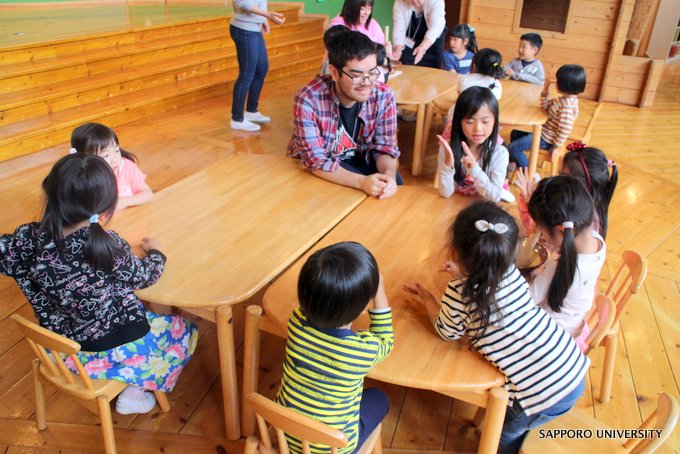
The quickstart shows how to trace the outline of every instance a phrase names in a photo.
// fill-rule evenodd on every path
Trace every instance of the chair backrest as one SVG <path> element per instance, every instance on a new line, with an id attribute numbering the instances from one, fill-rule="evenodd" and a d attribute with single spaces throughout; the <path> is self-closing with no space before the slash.
<path id="1" fill-rule="evenodd" d="M 318 444 L 331 447 L 331 453 L 337 453 L 337 449 L 346 446 L 348 440 L 343 432 L 274 402 L 258 393 L 250 392 L 245 396 L 245 403 L 253 408 L 255 412 L 259 429 L 261 442 L 265 448 L 271 449 L 273 447 L 267 424 L 271 424 L 276 432 L 279 451 L 284 454 L 289 454 L 288 444 L 285 437 L 286 433 L 302 441 L 303 453 L 310 453 L 310 444 Z"/>
<path id="2" fill-rule="evenodd" d="M 72 392 L 76 392 L 80 389 L 85 392 L 94 388 L 92 381 L 75 355 L 80 351 L 80 344 L 63 336 L 59 335 L 28 320 L 14 313 L 11 318 L 18 326 L 35 352 L 44 368 L 40 368 L 43 374 L 49 374 L 50 381 L 65 388 L 69 388 Z M 69 357 L 79 374 L 73 373 L 65 364 Z"/>
<path id="3" fill-rule="evenodd" d="M 613 324 L 615 326 L 619 320 L 624 308 L 631 296 L 637 292 L 644 282 L 647 272 L 647 261 L 634 251 L 626 250 L 622 255 L 623 262 L 612 279 L 609 286 L 606 291 L 605 294 L 611 297 L 616 305 L 616 312 Z"/>
<path id="4" fill-rule="evenodd" d="M 581 139 L 583 143 L 588 144 L 591 138 L 592 133 L 598 116 L 603 107 L 603 103 L 598 103 L 593 112 L 590 118 L 583 135 Z"/>
<path id="5" fill-rule="evenodd" d="M 641 439 L 629 439 L 624 443 L 624 447 L 631 450 L 631 454 L 651 453 L 661 446 L 671 434 L 677 424 L 680 413 L 680 407 L 677 400 L 671 395 L 662 392 L 657 399 L 657 408 L 642 424 L 638 429 L 653 429 L 660 430 L 658 437 L 652 437 Z"/>
<path id="6" fill-rule="evenodd" d="M 616 313 L 616 306 L 613 300 L 607 295 L 601 293 L 596 296 L 593 309 L 587 319 L 587 322 L 591 331 L 589 336 L 586 341 L 587 347 L 587 353 L 599 345 L 613 324 Z"/>

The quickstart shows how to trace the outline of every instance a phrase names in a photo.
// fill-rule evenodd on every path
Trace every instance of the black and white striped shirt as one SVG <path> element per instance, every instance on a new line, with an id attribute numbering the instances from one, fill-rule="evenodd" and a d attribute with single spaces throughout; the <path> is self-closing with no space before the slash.
<path id="1" fill-rule="evenodd" d="M 528 290 L 528 285 L 514 265 L 499 286 L 496 297 L 500 312 L 491 316 L 491 322 L 482 336 L 471 344 L 506 376 L 505 387 L 510 394 L 509 406 L 517 399 L 527 415 L 535 414 L 555 404 L 582 382 L 591 361 L 580 350 L 572 337 L 554 322 L 547 313 L 534 304 Z M 463 302 L 461 294 L 465 280 L 464 276 L 450 281 L 443 297 L 441 310 L 435 322 L 435 330 L 443 339 L 454 340 L 465 334 L 474 335 L 479 325 L 479 318 L 473 314 L 474 303 Z"/>

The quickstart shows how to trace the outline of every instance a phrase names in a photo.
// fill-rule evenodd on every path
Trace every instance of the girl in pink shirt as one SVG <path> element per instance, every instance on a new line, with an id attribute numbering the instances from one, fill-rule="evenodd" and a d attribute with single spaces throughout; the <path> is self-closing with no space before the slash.
<path id="1" fill-rule="evenodd" d="M 71 153 L 89 154 L 101 156 L 112 168 L 116 177 L 118 189 L 118 202 L 116 206 L 116 212 L 127 207 L 141 205 L 151 201 L 153 197 L 153 191 L 145 181 L 146 176 L 138 167 L 136 163 L 137 159 L 133 154 L 121 149 L 119 145 L 118 137 L 112 129 L 99 123 L 88 123 L 75 128 L 71 137 Z"/>
<path id="2" fill-rule="evenodd" d="M 367 36 L 375 43 L 385 45 L 385 38 L 384 34 L 376 20 L 372 19 L 372 14 L 373 0 L 345 0 L 341 13 L 329 22 L 329 28 L 335 25 L 342 25 Z"/>

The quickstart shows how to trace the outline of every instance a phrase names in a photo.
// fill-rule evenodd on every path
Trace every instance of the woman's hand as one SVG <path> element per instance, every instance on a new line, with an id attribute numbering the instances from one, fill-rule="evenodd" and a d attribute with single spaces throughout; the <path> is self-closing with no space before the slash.
<path id="1" fill-rule="evenodd" d="M 264 19 L 266 20 L 262 23 L 262 33 L 265 34 L 269 34 L 270 30 L 270 25 L 268 21 L 268 20 Z"/>
<path id="2" fill-rule="evenodd" d="M 437 138 L 440 144 L 444 149 L 445 152 L 444 161 L 445 166 L 452 168 L 454 164 L 454 159 L 453 152 L 447 140 L 441 135 L 437 135 Z"/>
<path id="3" fill-rule="evenodd" d="M 461 141 L 461 145 L 464 155 L 461 159 L 461 161 L 468 171 L 471 171 L 477 163 L 477 159 L 471 151 L 465 141 Z"/>
<path id="4" fill-rule="evenodd" d="M 285 21 L 285 16 L 281 13 L 274 11 L 268 11 L 267 18 L 276 24 L 279 25 L 283 24 Z"/>
<path id="5" fill-rule="evenodd" d="M 390 58 L 394 61 L 399 61 L 401 57 L 402 53 L 404 47 L 399 45 L 395 46 L 394 46 L 392 54 Z"/>

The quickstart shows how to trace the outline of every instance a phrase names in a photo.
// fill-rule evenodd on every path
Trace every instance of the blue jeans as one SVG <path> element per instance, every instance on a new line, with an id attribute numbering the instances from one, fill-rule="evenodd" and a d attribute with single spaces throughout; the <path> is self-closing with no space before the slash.
<path id="1" fill-rule="evenodd" d="M 553 419 L 569 411 L 576 403 L 583 393 L 585 388 L 585 377 L 582 382 L 577 386 L 571 392 L 549 408 L 545 409 L 538 413 L 527 416 L 522 408 L 516 400 L 512 407 L 508 407 L 502 431 L 498 453 L 501 454 L 514 454 L 518 453 L 521 446 L 529 431 L 548 422 Z"/>
<path id="2" fill-rule="evenodd" d="M 510 156 L 510 161 L 516 163 L 518 167 L 524 168 L 528 167 L 529 161 L 523 151 L 531 149 L 533 135 L 534 134 L 516 130 L 511 131 L 511 142 L 508 147 L 508 149 Z M 552 148 L 552 144 L 549 143 L 542 138 L 540 140 L 540 149 L 548 150 Z"/>
<path id="3" fill-rule="evenodd" d="M 230 34 L 235 44 L 239 69 L 239 75 L 234 84 L 232 103 L 232 120 L 240 122 L 244 120 L 244 107 L 247 98 L 246 111 L 253 113 L 257 112 L 260 94 L 263 86 L 264 80 L 269 68 L 267 53 L 262 33 L 244 30 L 230 25 Z"/>
<path id="4" fill-rule="evenodd" d="M 364 158 L 357 153 L 353 158 L 345 161 L 340 160 L 339 164 L 343 168 L 351 172 L 368 176 L 379 172 L 377 168 L 376 162 L 372 157 L 367 165 Z M 403 185 L 404 181 L 398 170 L 397 170 L 395 178 L 397 185 Z"/>
<path id="5" fill-rule="evenodd" d="M 358 452 L 366 440 L 377 426 L 380 424 L 387 414 L 389 409 L 389 401 L 386 395 L 381 389 L 375 388 L 366 388 L 363 392 L 360 407 L 359 434 L 357 447 L 354 452 Z"/>

